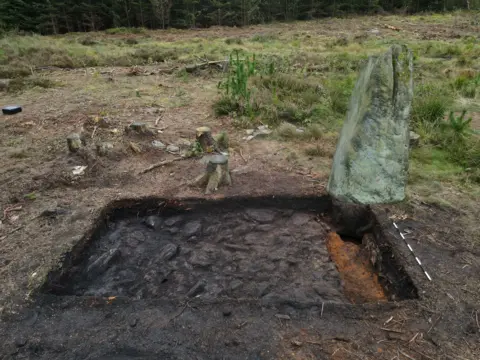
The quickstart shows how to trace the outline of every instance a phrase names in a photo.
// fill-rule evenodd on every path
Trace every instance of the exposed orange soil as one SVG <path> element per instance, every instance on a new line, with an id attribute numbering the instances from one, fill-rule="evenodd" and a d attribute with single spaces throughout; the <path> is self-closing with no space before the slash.
<path id="1" fill-rule="evenodd" d="M 353 303 L 378 302 L 385 302 L 388 300 L 384 291 L 378 280 L 378 276 L 375 273 L 368 259 L 361 252 L 360 246 L 351 242 L 343 241 L 338 234 L 331 232 L 328 236 L 327 241 L 327 245 L 331 258 L 336 264 L 341 277 L 343 281 L 344 291 L 347 298 Z"/>

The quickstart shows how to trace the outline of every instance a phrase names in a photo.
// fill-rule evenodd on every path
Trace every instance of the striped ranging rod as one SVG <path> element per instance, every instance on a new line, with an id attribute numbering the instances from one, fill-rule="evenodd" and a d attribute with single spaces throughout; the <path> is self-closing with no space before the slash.
<path id="1" fill-rule="evenodd" d="M 420 260 L 415 254 L 412 248 L 408 242 L 407 241 L 404 235 L 399 228 L 395 222 L 393 222 L 394 227 L 397 229 L 401 237 L 404 241 L 408 248 L 411 252 L 415 258 L 415 259 L 421 268 L 428 279 L 430 281 L 432 281 L 432 279 L 428 273 L 425 269 Z"/>

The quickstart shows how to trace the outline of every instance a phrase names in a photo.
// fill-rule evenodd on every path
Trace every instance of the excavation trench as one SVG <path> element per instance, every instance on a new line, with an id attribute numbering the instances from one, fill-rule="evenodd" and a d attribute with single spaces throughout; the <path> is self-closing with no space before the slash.
<path id="1" fill-rule="evenodd" d="M 329 215 L 331 205 L 328 198 L 243 198 L 218 201 L 188 200 L 181 202 L 153 199 L 115 203 L 104 211 L 95 229 L 67 255 L 61 268 L 51 273 L 42 290 L 49 294 L 103 297 L 125 297 L 135 299 L 175 299 L 199 297 L 206 299 L 233 298 L 261 299 L 264 303 L 291 302 L 301 303 L 340 302 L 366 303 L 417 297 L 415 288 L 400 266 L 397 268 L 383 244 L 384 254 L 381 261 L 384 265 L 372 263 L 372 240 L 367 247 L 357 240 L 344 240 L 335 233 L 336 228 Z M 380 249 L 373 244 L 377 254 Z"/>

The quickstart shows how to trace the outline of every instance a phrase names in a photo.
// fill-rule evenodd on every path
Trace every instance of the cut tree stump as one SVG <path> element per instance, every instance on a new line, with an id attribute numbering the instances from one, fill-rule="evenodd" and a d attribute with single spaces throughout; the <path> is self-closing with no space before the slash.
<path id="1" fill-rule="evenodd" d="M 207 165 L 205 173 L 201 175 L 194 181 L 194 185 L 200 187 L 206 186 L 205 194 L 210 194 L 216 191 L 222 185 L 231 186 L 231 180 L 228 163 L 228 158 L 223 155 L 215 155 L 211 156 Z"/>
<path id="2" fill-rule="evenodd" d="M 206 153 L 219 152 L 215 141 L 211 133 L 211 129 L 208 127 L 203 126 L 205 127 L 200 127 L 196 129 L 196 139 L 200 145 L 204 153 Z"/>

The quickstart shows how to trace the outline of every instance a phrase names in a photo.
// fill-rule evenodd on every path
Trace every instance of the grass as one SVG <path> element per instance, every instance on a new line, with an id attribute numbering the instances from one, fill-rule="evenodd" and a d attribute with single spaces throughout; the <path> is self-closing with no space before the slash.
<path id="1" fill-rule="evenodd" d="M 39 76 L 36 70 L 40 67 L 80 68 L 94 66 L 175 65 L 179 68 L 175 79 L 185 84 L 204 80 L 182 70 L 184 64 L 198 63 L 200 59 L 221 60 L 233 54 L 250 61 L 242 63 L 245 68 L 243 74 L 235 64 L 225 77 L 219 72 L 205 75 L 214 82 L 223 82 L 213 108 L 216 116 L 231 116 L 233 125 L 250 128 L 259 123 L 276 126 L 275 136 L 278 140 L 304 143 L 308 145 L 296 156 L 331 157 L 335 142 L 348 110 L 348 103 L 359 71 L 369 56 L 384 52 L 392 43 L 403 42 L 413 50 L 415 62 L 414 67 L 415 93 L 410 127 L 421 136 L 420 147 L 411 153 L 411 184 L 419 183 L 433 179 L 458 183 L 475 182 L 480 178 L 477 170 L 480 148 L 476 137 L 457 130 L 448 117 L 451 110 L 460 112 L 466 110 L 465 120 L 470 117 L 471 112 L 480 112 L 480 43 L 474 33 L 455 39 L 421 39 L 403 30 L 398 33 L 380 29 L 382 36 L 368 35 L 362 30 L 339 33 L 328 28 L 333 24 L 344 24 L 342 19 L 329 19 L 329 26 L 322 27 L 323 21 L 273 25 L 247 31 L 241 36 L 234 32 L 219 33 L 212 31 L 211 36 L 192 37 L 188 31 L 172 30 L 157 32 L 144 29 L 119 28 L 85 34 L 74 33 L 63 36 L 23 36 L 11 33 L 0 38 L 0 78 L 25 78 L 14 82 L 10 91 L 23 91 L 33 87 L 46 88 L 59 85 Z M 462 33 L 468 33 L 469 15 L 438 14 L 408 17 L 411 22 L 438 24 L 463 24 Z M 187 106 L 191 99 L 178 86 L 168 101 L 177 106 Z M 386 23 L 402 23 L 405 29 L 409 25 L 402 18 L 387 15 L 382 21 Z M 142 90 L 140 99 L 147 97 Z M 350 19 L 352 25 L 358 19 Z M 253 64 L 253 72 L 247 69 Z"/>

